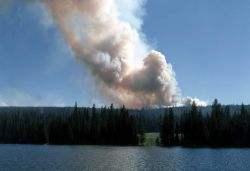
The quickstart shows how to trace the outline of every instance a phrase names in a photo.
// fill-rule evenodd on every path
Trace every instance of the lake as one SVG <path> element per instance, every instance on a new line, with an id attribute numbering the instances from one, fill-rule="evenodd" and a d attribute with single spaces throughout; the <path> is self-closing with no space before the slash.
<path id="1" fill-rule="evenodd" d="M 194 149 L 177 147 L 173 148 L 151 147 L 124 147 L 102 146 L 61 146 L 39 145 L 0 145 L 0 171 L 23 171 L 21 170 L 29 171 L 43 171 L 47 170 L 54 171 L 60 171 L 64 170 L 67 171 L 90 170 L 125 170 L 123 171 L 131 170 L 162 170 L 169 171 L 176 170 L 185 170 L 189 171 L 198 170 L 214 171 L 229 170 L 250 170 L 250 149 L 236 148 L 219 149 L 201 148 Z"/>

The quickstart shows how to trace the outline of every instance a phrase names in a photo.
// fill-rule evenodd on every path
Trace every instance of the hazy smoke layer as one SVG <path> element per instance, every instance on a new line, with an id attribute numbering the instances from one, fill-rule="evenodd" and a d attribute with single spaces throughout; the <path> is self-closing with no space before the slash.
<path id="1" fill-rule="evenodd" d="M 62 32 L 66 41 L 72 50 L 75 56 L 87 66 L 96 79 L 97 84 L 102 92 L 109 100 L 118 104 L 124 104 L 129 107 L 158 106 L 168 106 L 182 104 L 186 104 L 194 101 L 189 98 L 181 99 L 179 90 L 171 64 L 167 63 L 164 55 L 156 51 L 150 51 L 140 31 L 141 22 L 140 15 L 135 13 L 139 11 L 142 12 L 141 6 L 143 2 L 132 0 L 44 0 L 45 5 Z M 195 99 L 196 103 L 199 100 Z"/>

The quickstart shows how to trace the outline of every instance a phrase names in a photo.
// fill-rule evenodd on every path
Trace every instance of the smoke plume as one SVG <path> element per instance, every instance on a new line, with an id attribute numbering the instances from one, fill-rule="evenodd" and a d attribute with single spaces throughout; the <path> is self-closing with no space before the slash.
<path id="1" fill-rule="evenodd" d="M 49 12 L 59 27 L 66 41 L 72 50 L 74 54 L 90 71 L 95 78 L 100 91 L 111 101 L 117 104 L 125 104 L 126 106 L 136 108 L 146 106 L 170 106 L 190 103 L 194 101 L 200 105 L 199 99 L 181 98 L 180 93 L 171 64 L 167 62 L 165 56 L 159 52 L 151 50 L 149 45 L 146 42 L 140 29 L 141 25 L 140 14 L 136 14 L 137 11 L 142 11 L 142 1 L 126 0 L 62 0 L 45 0 L 43 1 Z"/>
<path id="2" fill-rule="evenodd" d="M 167 62 L 165 56 L 159 52 L 151 49 L 144 36 L 141 31 L 143 8 L 144 0 L 41 0 L 57 25 L 68 45 L 76 58 L 86 66 L 92 74 L 101 93 L 111 101 L 118 105 L 124 104 L 129 107 L 136 108 L 147 106 L 164 106 L 185 105 L 194 101 L 200 104 L 199 99 L 181 98 L 180 90 L 178 87 L 174 72 L 171 64 Z"/>

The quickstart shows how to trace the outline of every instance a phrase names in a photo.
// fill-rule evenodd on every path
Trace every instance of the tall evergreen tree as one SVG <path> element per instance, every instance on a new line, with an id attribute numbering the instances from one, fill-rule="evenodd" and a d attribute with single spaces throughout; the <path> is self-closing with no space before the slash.
<path id="1" fill-rule="evenodd" d="M 173 146 L 175 142 L 174 127 L 175 126 L 174 121 L 174 116 L 173 109 L 171 108 L 165 110 L 165 114 L 163 118 L 161 129 L 160 135 L 161 139 L 161 144 L 164 146 Z"/>

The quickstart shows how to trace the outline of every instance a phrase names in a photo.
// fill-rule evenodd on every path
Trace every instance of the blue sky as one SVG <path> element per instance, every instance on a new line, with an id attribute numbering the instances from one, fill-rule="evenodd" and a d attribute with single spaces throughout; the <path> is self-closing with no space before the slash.
<path id="1" fill-rule="evenodd" d="M 183 96 L 197 97 L 208 102 L 212 102 L 214 98 L 218 98 L 222 103 L 229 104 L 239 103 L 243 102 L 247 104 L 250 102 L 250 93 L 249 89 L 250 81 L 250 56 L 250 1 L 244 0 L 235 1 L 231 0 L 191 0 L 187 1 L 181 0 L 153 0 L 146 3 L 146 13 L 142 30 L 147 37 L 148 42 L 167 56 L 167 61 L 171 63 L 175 71 L 177 80 Z M 101 104 L 106 101 L 100 98 L 93 87 L 85 68 L 80 65 L 72 55 L 60 34 L 55 26 L 46 20 L 47 16 L 42 16 L 42 10 L 40 6 L 36 5 L 28 5 L 18 4 L 7 10 L 1 11 L 0 16 L 0 105 L 73 105 L 76 99 L 80 105 L 90 105 L 94 103 Z"/>

